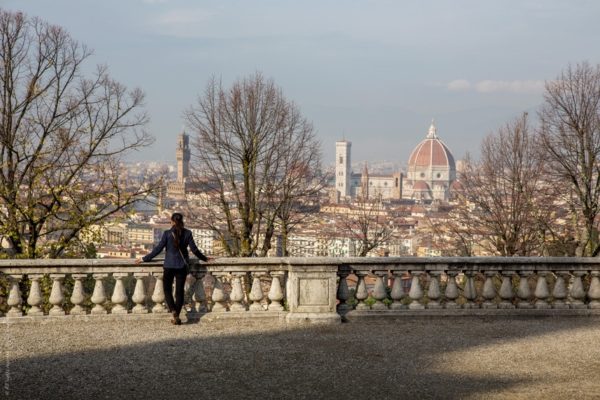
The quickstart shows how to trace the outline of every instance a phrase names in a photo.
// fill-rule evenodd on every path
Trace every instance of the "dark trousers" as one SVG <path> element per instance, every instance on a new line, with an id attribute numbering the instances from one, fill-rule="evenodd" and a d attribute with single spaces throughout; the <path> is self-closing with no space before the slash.
<path id="1" fill-rule="evenodd" d="M 186 268 L 163 268 L 163 288 L 165 295 L 165 300 L 170 313 L 175 312 L 178 317 L 180 313 L 184 302 L 184 287 L 187 275 L 187 271 Z M 175 280 L 175 286 L 176 284 L 175 293 L 176 297 L 174 301 L 172 288 L 173 286 L 173 280 Z"/>

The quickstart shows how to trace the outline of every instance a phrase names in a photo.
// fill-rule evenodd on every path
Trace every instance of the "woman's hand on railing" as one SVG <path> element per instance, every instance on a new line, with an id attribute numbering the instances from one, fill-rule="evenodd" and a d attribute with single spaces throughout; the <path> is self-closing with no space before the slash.
<path id="1" fill-rule="evenodd" d="M 143 259 L 142 258 L 138 258 L 137 260 L 136 258 L 135 264 L 139 264 L 143 262 Z"/>

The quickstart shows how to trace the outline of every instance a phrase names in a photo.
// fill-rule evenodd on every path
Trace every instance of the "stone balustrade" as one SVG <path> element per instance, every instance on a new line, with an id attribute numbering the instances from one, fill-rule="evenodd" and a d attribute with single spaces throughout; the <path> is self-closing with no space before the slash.
<path id="1" fill-rule="evenodd" d="M 591 313 L 600 307 L 600 261 L 594 258 L 505 258 L 495 257 L 441 258 L 276 258 L 220 259 L 207 264 L 194 263 L 186 284 L 186 312 L 190 319 L 267 318 L 284 319 L 289 322 L 334 322 L 355 317 L 395 315 L 449 315 L 542 313 L 547 314 Z M 0 321 L 28 318 L 110 315 L 159 315 L 166 312 L 162 282 L 162 269 L 160 261 L 140 264 L 127 260 L 69 260 L 0 260 L 0 277 L 7 286 L 0 296 L 0 305 L 5 311 Z"/>

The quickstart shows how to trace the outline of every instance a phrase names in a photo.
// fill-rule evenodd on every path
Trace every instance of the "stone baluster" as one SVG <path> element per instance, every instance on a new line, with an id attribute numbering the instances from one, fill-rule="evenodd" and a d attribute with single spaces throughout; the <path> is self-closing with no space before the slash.
<path id="1" fill-rule="evenodd" d="M 394 279 L 391 292 L 391 297 L 393 301 L 390 307 L 392 310 L 407 309 L 407 305 L 402 304 L 402 300 L 407 297 L 407 296 L 402 285 L 402 277 L 405 273 L 405 271 L 393 271 Z"/>
<path id="2" fill-rule="evenodd" d="M 229 297 L 231 301 L 230 311 L 235 312 L 245 311 L 248 309 L 244 303 L 243 305 L 244 296 L 244 292 L 242 287 L 241 278 L 242 274 L 238 273 L 234 273 L 231 279 L 231 285 L 232 289 Z"/>
<path id="3" fill-rule="evenodd" d="M 409 309 L 414 310 L 421 310 L 426 307 L 420 302 L 423 298 L 424 294 L 420 281 L 420 276 L 424 273 L 420 271 L 410 271 L 412 276 L 411 287 L 409 292 L 409 296 L 412 300 L 409 305 Z"/>
<path id="4" fill-rule="evenodd" d="M 570 302 L 570 307 L 574 309 L 582 309 L 587 307 L 584 301 L 586 295 L 583 284 L 582 277 L 586 272 L 580 271 L 576 271 L 572 273 L 574 274 L 573 279 L 569 293 L 571 299 Z"/>
<path id="5" fill-rule="evenodd" d="M 7 317 L 18 317 L 23 315 L 22 308 L 22 301 L 19 283 L 24 276 L 21 274 L 14 274 L 8 276 L 9 283 L 10 287 L 9 294 L 7 301 L 7 305 L 11 307 L 7 313 Z"/>
<path id="6" fill-rule="evenodd" d="M 249 311 L 265 311 L 265 309 L 262 305 L 261 302 L 264 296 L 262 289 L 260 277 L 263 273 L 252 273 L 252 286 L 249 294 L 249 298 L 252 302 L 249 307 Z"/>
<path id="7" fill-rule="evenodd" d="M 550 292 L 548 287 L 547 278 L 546 280 L 547 271 L 538 271 L 537 276 L 538 274 L 536 288 L 534 294 L 536 299 L 535 304 L 535 309 L 547 309 L 551 307 L 547 300 L 550 296 Z"/>
<path id="8" fill-rule="evenodd" d="M 376 275 L 376 279 L 372 294 L 372 296 L 376 302 L 372 306 L 372 310 L 387 310 L 387 305 L 383 302 L 387 297 L 386 286 L 384 282 L 384 277 L 387 277 L 387 271 L 376 271 L 374 274 Z"/>
<path id="9" fill-rule="evenodd" d="M 86 278 L 88 274 L 72 274 L 72 278 L 74 279 L 74 284 L 72 294 L 70 298 L 70 302 L 75 306 L 70 310 L 70 315 L 82 315 L 86 314 L 86 310 L 82 306 L 85 299 L 85 292 L 83 286 L 82 280 Z"/>
<path id="10" fill-rule="evenodd" d="M 350 293 L 346 279 L 349 274 L 349 270 L 339 268 L 338 273 L 339 280 L 336 297 L 339 302 L 337 305 L 336 309 L 338 313 L 343 316 L 349 311 L 351 310 L 351 306 L 347 302 L 350 297 Z"/>
<path id="11" fill-rule="evenodd" d="M 446 271 L 447 279 L 447 283 L 444 295 L 447 300 L 444 306 L 447 309 L 456 309 L 460 307 L 456 302 L 459 296 L 458 287 L 456 281 L 456 277 L 458 273 L 457 271 Z"/>
<path id="12" fill-rule="evenodd" d="M 157 273 L 152 273 L 152 275 L 155 279 L 155 283 L 153 293 L 151 298 L 154 304 L 152 308 L 152 313 L 166 313 L 167 309 L 164 304 L 165 298 L 164 290 L 163 285 L 163 272 Z"/>
<path id="13" fill-rule="evenodd" d="M 283 271 L 272 271 L 271 274 L 272 280 L 270 289 L 268 293 L 268 298 L 270 301 L 268 308 L 269 311 L 282 311 L 285 309 L 281 303 L 284 297 L 282 286 L 282 282 L 285 272 Z"/>
<path id="14" fill-rule="evenodd" d="M 115 280 L 115 284 L 111 300 L 112 304 L 113 302 L 112 314 L 127 314 L 128 312 L 127 307 L 126 309 L 127 296 L 123 281 L 123 278 L 127 277 L 129 273 L 112 273 Z"/>
<path id="15" fill-rule="evenodd" d="M 65 276 L 64 274 L 50 274 L 50 277 L 53 281 L 51 292 L 49 299 L 49 303 L 54 306 L 49 310 L 49 316 L 62 316 L 66 314 L 63 308 L 64 296 L 62 282 Z"/>
<path id="16" fill-rule="evenodd" d="M 94 290 L 92 295 L 91 300 L 95 305 L 91 310 L 91 314 L 107 314 L 107 311 L 103 304 L 106 302 L 107 298 L 105 291 L 104 284 L 104 280 L 109 274 L 94 274 L 95 283 Z"/>
<path id="17" fill-rule="evenodd" d="M 567 309 L 570 307 L 564 302 L 568 295 L 566 283 L 570 278 L 568 271 L 558 271 L 556 274 L 556 279 L 552 293 L 552 297 L 555 298 L 551 308 L 558 309 Z"/>
<path id="18" fill-rule="evenodd" d="M 439 277 L 442 273 L 439 271 L 430 271 L 429 273 L 430 279 L 429 286 L 427 294 L 429 301 L 427 305 L 427 309 L 438 309 L 443 308 L 439 301 L 441 294 L 439 282 Z"/>
<path id="19" fill-rule="evenodd" d="M 224 290 L 222 282 L 222 277 L 221 273 L 213 273 L 214 281 L 212 294 L 211 298 L 213 303 L 212 308 L 212 312 L 223 312 L 228 311 L 227 301 L 228 297 Z"/>
<path id="20" fill-rule="evenodd" d="M 600 271 L 591 271 L 591 279 L 590 286 L 588 292 L 588 298 L 590 299 L 589 308 L 595 309 L 600 308 L 600 281 L 599 277 Z"/>
<path id="21" fill-rule="evenodd" d="M 463 295 L 466 301 L 463 305 L 463 308 L 467 309 L 478 308 L 477 303 L 475 301 L 477 297 L 477 293 L 474 281 L 474 277 L 475 273 L 474 271 L 464 271 L 465 278 L 465 282 L 463 291 Z"/>
<path id="22" fill-rule="evenodd" d="M 520 271 L 519 274 L 520 279 L 519 284 L 517 291 L 517 296 L 519 299 L 519 303 L 517 304 L 517 308 L 523 309 L 527 309 L 534 308 L 530 302 L 531 297 L 531 293 L 529 285 L 528 278 L 533 272 L 527 271 Z"/>
<path id="23" fill-rule="evenodd" d="M 512 283 L 512 276 L 514 275 L 514 271 L 502 271 L 502 281 L 499 293 L 501 300 L 497 308 L 504 309 L 513 309 L 516 307 L 512 302 L 514 298 L 514 293 Z"/>
<path id="24" fill-rule="evenodd" d="M 498 273 L 495 271 L 485 271 L 484 273 L 485 277 L 485 281 L 483 286 L 482 295 L 484 299 L 482 306 L 482 308 L 487 309 L 493 309 L 498 308 L 497 304 L 494 301 L 496 297 L 496 291 L 493 280 L 494 276 Z"/>
<path id="25" fill-rule="evenodd" d="M 207 303 L 203 280 L 206 273 L 203 271 L 196 271 L 192 273 L 196 279 L 195 283 L 193 287 L 193 294 L 192 299 L 194 303 L 195 309 L 198 313 L 206 312 L 208 308 Z"/>
<path id="26" fill-rule="evenodd" d="M 43 301 L 43 298 L 40 285 L 40 279 L 44 276 L 41 274 L 33 274 L 29 276 L 31 284 L 27 302 L 30 307 L 27 313 L 28 316 L 42 316 L 44 315 L 43 311 L 40 307 Z"/>
<path id="27" fill-rule="evenodd" d="M 358 302 L 356 306 L 356 310 L 368 310 L 371 308 L 364 302 L 368 297 L 368 293 L 364 277 L 369 273 L 362 271 L 354 271 L 358 278 L 358 281 L 355 296 Z"/>
<path id="28" fill-rule="evenodd" d="M 133 273 L 134 277 L 136 278 L 136 282 L 132 299 L 136 305 L 132 308 L 132 313 L 140 314 L 144 314 L 150 312 L 146 306 L 145 302 L 147 297 L 146 294 L 144 278 L 148 277 L 148 273 Z"/>

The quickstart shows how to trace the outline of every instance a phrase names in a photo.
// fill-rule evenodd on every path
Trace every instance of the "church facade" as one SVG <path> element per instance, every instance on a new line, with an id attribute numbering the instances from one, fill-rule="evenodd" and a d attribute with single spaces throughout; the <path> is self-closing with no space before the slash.
<path id="1" fill-rule="evenodd" d="M 456 179 L 456 167 L 454 157 L 448 148 L 437 135 L 437 129 L 432 121 L 427 136 L 414 149 L 409 157 L 406 174 L 399 172 L 389 175 L 383 175 L 369 174 L 366 163 L 361 173 L 353 173 L 351 169 L 351 142 L 344 140 L 336 142 L 336 152 L 335 201 L 354 199 L 355 197 L 369 198 L 379 197 L 383 199 L 411 199 L 427 201 L 436 200 L 445 201 L 449 199 L 451 185 Z"/>

